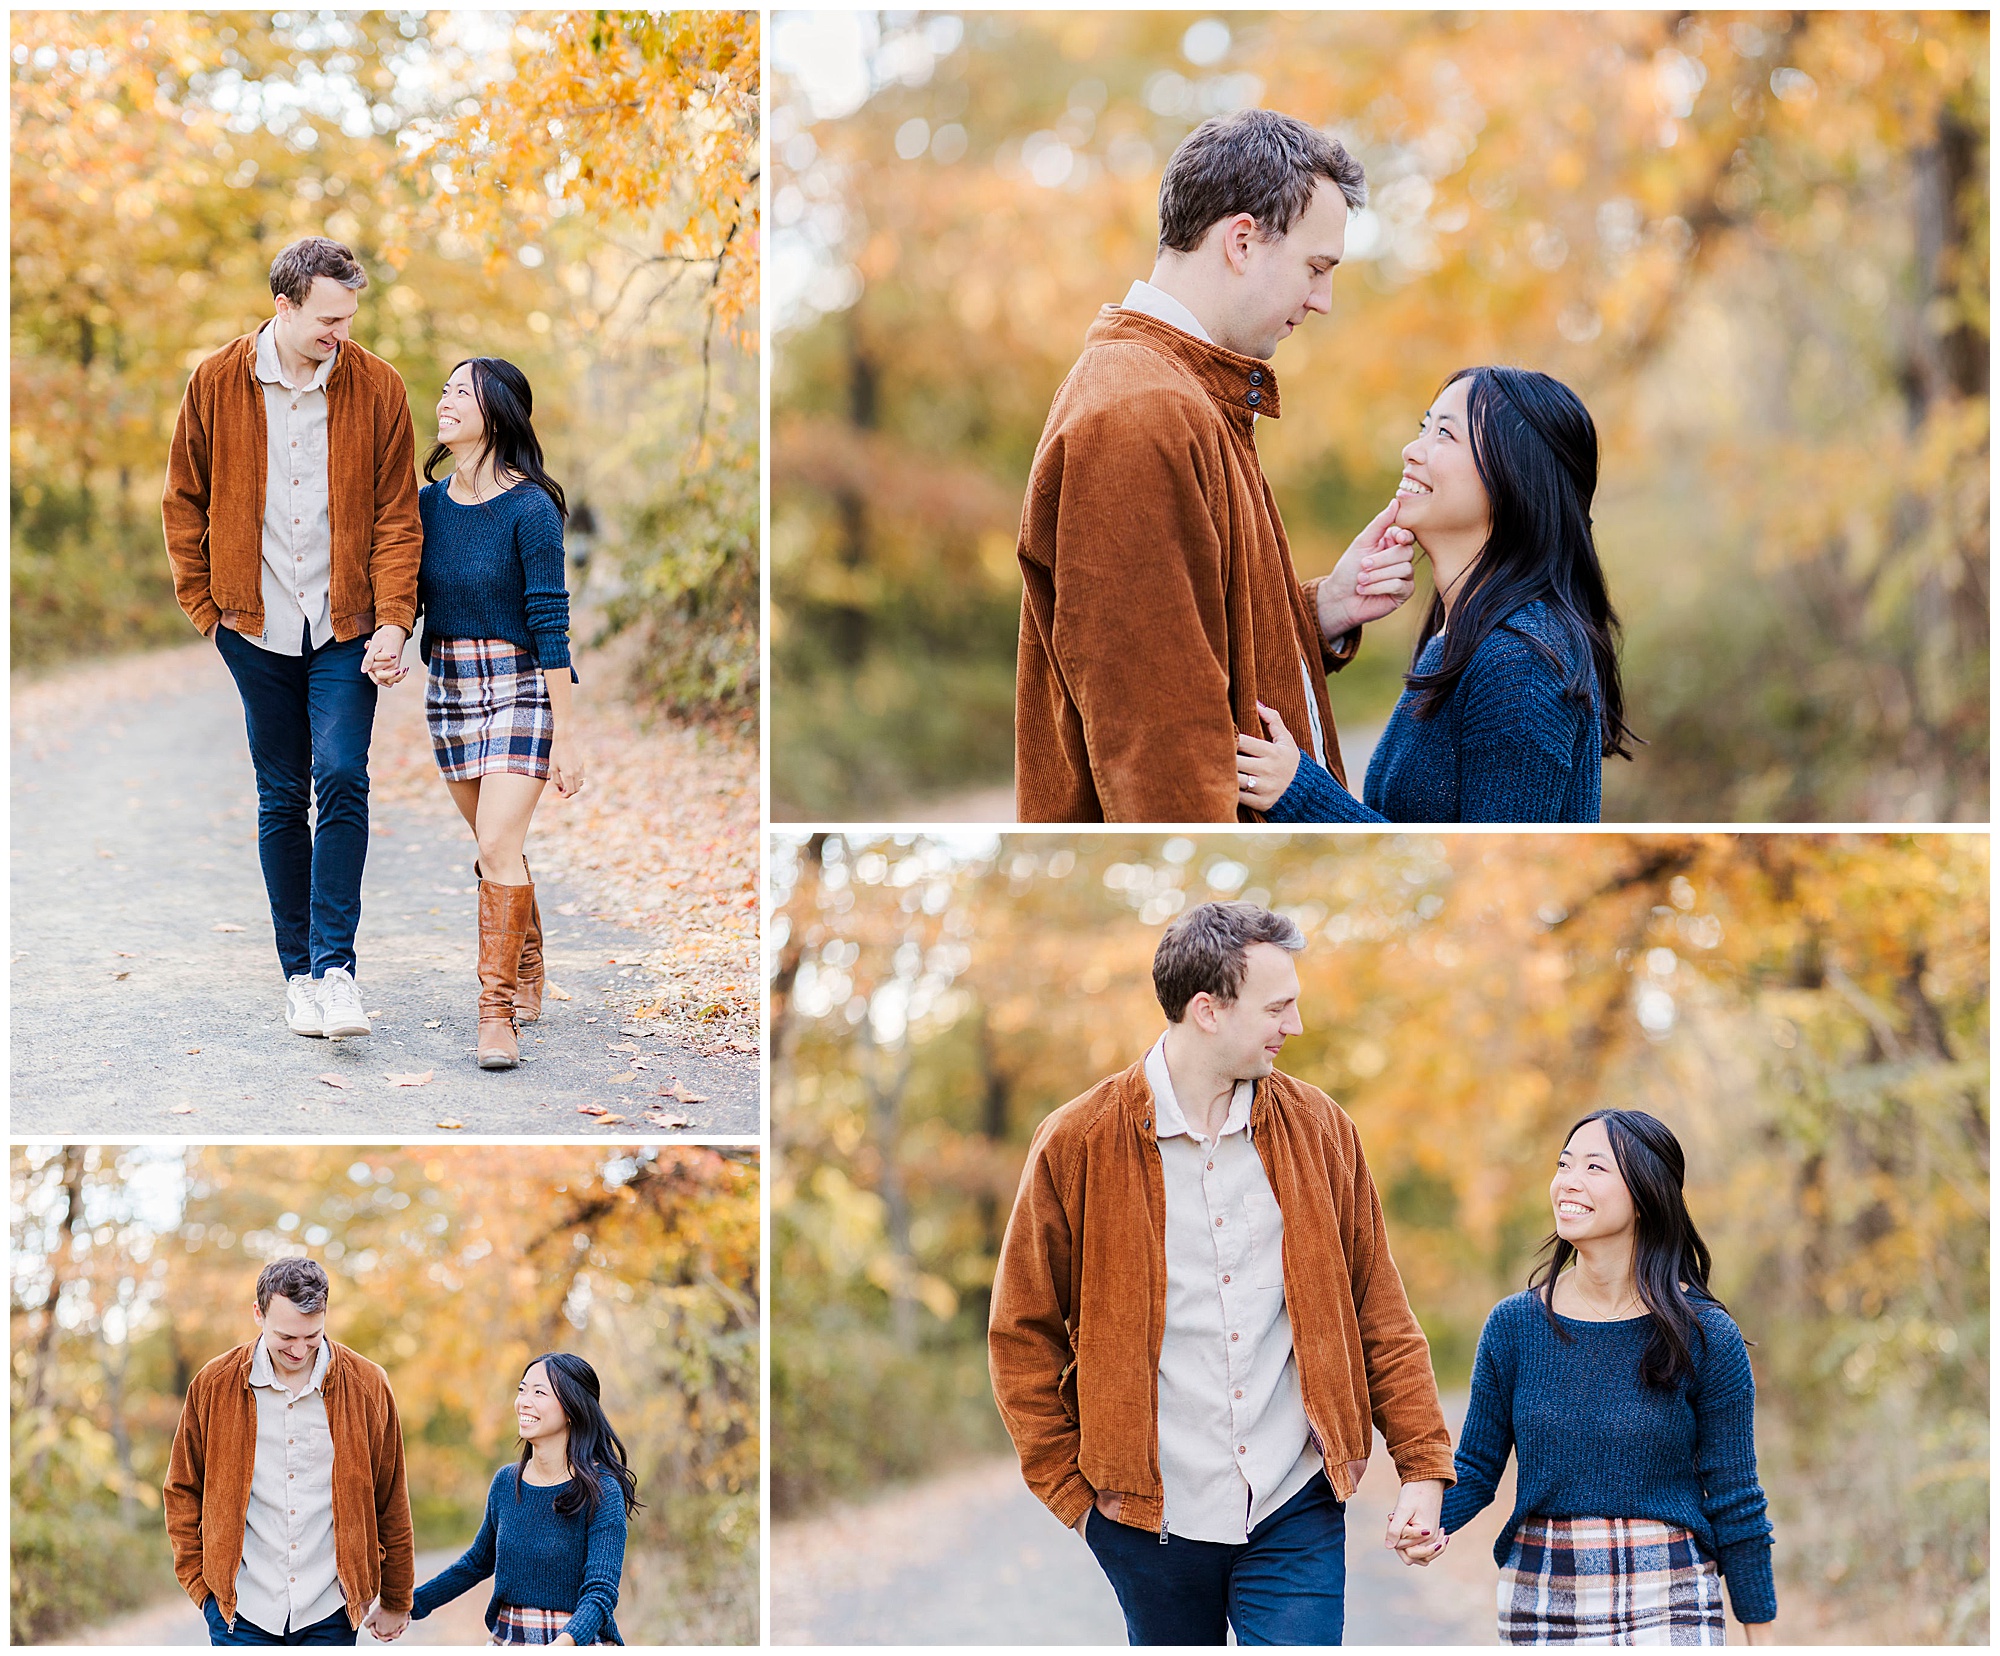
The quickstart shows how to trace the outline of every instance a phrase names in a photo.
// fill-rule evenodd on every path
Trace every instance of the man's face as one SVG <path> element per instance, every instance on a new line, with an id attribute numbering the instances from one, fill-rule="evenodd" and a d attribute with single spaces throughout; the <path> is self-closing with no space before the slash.
<path id="1" fill-rule="evenodd" d="M 1236 1000 L 1224 1005 L 1203 994 L 1190 1003 L 1190 1014 L 1209 1042 L 1217 1064 L 1232 1080 L 1257 1080 L 1272 1072 L 1286 1039 L 1303 1031 L 1298 1009 L 1299 982 L 1290 952 L 1271 943 L 1256 943 L 1246 948 L 1244 977 Z"/>
<path id="2" fill-rule="evenodd" d="M 316 277 L 303 305 L 294 305 L 286 295 L 276 296 L 276 326 L 280 342 L 313 362 L 325 362 L 348 339 L 351 321 L 358 309 L 358 294 L 330 278 Z"/>
<path id="3" fill-rule="evenodd" d="M 1235 302 L 1227 325 L 1234 338 L 1217 340 L 1227 348 L 1265 361 L 1272 357 L 1278 344 L 1313 313 L 1330 312 L 1332 272 L 1343 258 L 1349 208 L 1334 182 L 1320 177 L 1309 204 L 1285 236 L 1269 241 L 1252 236 L 1243 248 Z"/>
<path id="4" fill-rule="evenodd" d="M 273 1295 L 267 1310 L 253 1312 L 275 1369 L 285 1380 L 305 1379 L 316 1361 L 324 1337 L 325 1309 L 307 1313 L 282 1295 Z"/>

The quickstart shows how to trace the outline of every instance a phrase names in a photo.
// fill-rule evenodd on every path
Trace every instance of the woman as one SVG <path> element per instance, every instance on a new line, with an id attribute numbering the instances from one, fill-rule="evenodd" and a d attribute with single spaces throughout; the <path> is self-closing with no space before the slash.
<path id="1" fill-rule="evenodd" d="M 518 1463 L 501 1467 L 490 1486 L 484 1521 L 471 1546 L 457 1562 L 416 1590 L 411 1617 L 421 1619 L 490 1576 L 495 1582 L 485 1617 L 494 1644 L 624 1644 L 613 1618 L 622 1573 L 628 1516 L 640 1508 L 625 1449 L 601 1408 L 598 1378 L 589 1362 L 560 1351 L 535 1358 L 521 1377 L 515 1405 L 523 1447 Z"/>
<path id="2" fill-rule="evenodd" d="M 1518 1460 L 1515 1506 L 1497 1544 L 1499 1629 L 1502 1643 L 1724 1644 L 1721 1582 L 1750 1643 L 1771 1643 L 1776 1606 L 1766 1503 L 1754 1465 L 1754 1382 L 1742 1335 L 1707 1285 L 1711 1256 L 1685 1207 L 1682 1147 L 1661 1121 L 1639 1110 L 1604 1110 L 1585 1117 L 1570 1133 L 1549 1190 L 1556 1224 L 1527 1292 L 1503 1300 L 1488 1317 L 1476 1353 L 1468 1412 L 1441 1515 L 1444 1536 L 1401 1544 L 1405 1558 L 1427 1565 L 1449 1538 L 1491 1502 L 1511 1448 Z"/>
<path id="3" fill-rule="evenodd" d="M 523 849 L 533 814 L 548 779 L 565 799 L 578 794 L 584 778 L 571 730 L 571 683 L 563 541 L 567 508 L 562 488 L 547 474 L 531 420 L 532 392 L 522 371 L 504 360 L 479 356 L 456 365 L 438 403 L 438 442 L 427 458 L 419 499 L 424 538 L 419 584 L 423 658 L 430 668 L 426 707 L 438 768 L 477 841 L 479 1002 L 475 1060 L 482 1069 L 511 1069 L 520 1061 L 516 1025 L 539 1021 L 544 982 L 540 915 Z M 435 469 L 449 455 L 455 464 L 447 480 L 433 481 Z M 374 673 L 378 683 L 394 683 L 404 674 Z"/>
<path id="4" fill-rule="evenodd" d="M 1618 627 L 1592 537 L 1590 507 L 1597 479 L 1597 438 L 1589 413 L 1572 391 L 1547 375 L 1505 367 L 1460 369 L 1442 388 L 1405 453 L 1395 519 L 1430 557 L 1436 591 L 1421 627 L 1406 688 L 1372 756 L 1360 802 L 1306 755 L 1275 713 L 1259 705 L 1269 740 L 1239 734 L 1239 800 L 1274 821 L 1598 821 L 1602 757 L 1631 754 L 1614 639 Z"/>

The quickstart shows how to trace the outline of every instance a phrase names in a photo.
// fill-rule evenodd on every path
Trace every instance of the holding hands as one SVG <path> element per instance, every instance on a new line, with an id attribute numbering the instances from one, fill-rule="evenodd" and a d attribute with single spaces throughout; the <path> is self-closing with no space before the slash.
<path id="1" fill-rule="evenodd" d="M 401 682 L 408 670 L 401 663 L 402 650 L 409 635 L 405 628 L 391 624 L 376 629 L 363 656 L 362 672 L 380 687 L 389 687 Z"/>
<path id="2" fill-rule="evenodd" d="M 370 1607 L 363 1620 L 363 1627 L 380 1642 L 393 1642 L 405 1631 L 411 1619 L 410 1611 L 393 1613 L 382 1610 L 379 1596 Z"/>
<path id="3" fill-rule="evenodd" d="M 1450 1539 L 1442 1527 L 1440 1515 L 1444 1489 L 1443 1481 L 1431 1480 L 1403 1484 L 1396 1509 L 1389 1516 L 1384 1546 L 1398 1552 L 1406 1564 L 1426 1566 L 1443 1553 Z"/>
<path id="4" fill-rule="evenodd" d="M 1415 534 L 1395 523 L 1402 498 L 1398 495 L 1356 536 L 1331 573 L 1321 581 L 1317 590 L 1318 620 L 1329 644 L 1356 628 L 1385 617 L 1410 598 L 1414 591 Z"/>

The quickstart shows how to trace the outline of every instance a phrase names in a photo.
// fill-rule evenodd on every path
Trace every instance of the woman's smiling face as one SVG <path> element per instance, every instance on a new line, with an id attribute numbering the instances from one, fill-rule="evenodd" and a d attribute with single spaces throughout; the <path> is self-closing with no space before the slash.
<path id="1" fill-rule="evenodd" d="M 517 1391 L 517 1424 L 520 1438 L 529 1443 L 567 1431 L 567 1420 L 543 1363 L 535 1363 L 524 1373 Z"/>
<path id="2" fill-rule="evenodd" d="M 447 445 L 459 442 L 479 442 L 484 436 L 484 423 L 474 387 L 471 364 L 467 363 L 456 368 L 445 385 L 437 406 L 438 440 Z"/>
<path id="3" fill-rule="evenodd" d="M 1571 1244 L 1617 1236 L 1634 1226 L 1635 1206 L 1612 1149 L 1606 1123 L 1596 1119 L 1580 1126 L 1558 1157 L 1558 1169 L 1549 1187 L 1557 1234 Z"/>
<path id="4" fill-rule="evenodd" d="M 1474 462 L 1467 407 L 1472 380 L 1469 375 L 1444 387 L 1423 418 L 1418 436 L 1404 448 L 1397 523 L 1414 531 L 1421 543 L 1426 533 L 1476 531 L 1483 540 L 1491 525 L 1491 505 Z"/>

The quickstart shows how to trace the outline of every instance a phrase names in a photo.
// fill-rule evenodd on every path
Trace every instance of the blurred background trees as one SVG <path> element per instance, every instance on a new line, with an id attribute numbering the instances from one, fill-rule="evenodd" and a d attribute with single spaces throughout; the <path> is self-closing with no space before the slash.
<path id="1" fill-rule="evenodd" d="M 1286 417 L 1259 425 L 1259 443 L 1304 575 L 1321 572 L 1393 489 L 1399 451 L 1443 376 L 1472 361 L 1538 366 L 1575 385 L 1597 417 L 1605 455 L 1595 525 L 1626 629 L 1629 700 L 1646 749 L 1606 771 L 1606 818 L 1652 820 L 1984 820 L 1988 788 L 1988 20 L 1984 14 L 1840 12 L 1142 14 L 1076 11 L 1028 14 L 797 14 L 774 25 L 773 792 L 779 819 L 935 813 L 962 790 L 1008 784 L 1018 579 L 1012 549 L 1028 464 L 1051 398 L 1094 313 L 1152 267 L 1159 168 L 1201 118 L 1256 103 L 1334 131 L 1366 165 L 1371 206 L 1355 218 L 1329 316 L 1280 349 Z M 1423 591 L 1334 686 L 1349 749 L 1366 751 L 1399 691 Z"/>
<path id="2" fill-rule="evenodd" d="M 1484 1314 L 1522 1282 L 1549 1223 L 1546 1185 L 1568 1126 L 1593 1107 L 1638 1106 L 1667 1120 L 1689 1150 L 1692 1211 L 1717 1257 L 1715 1285 L 1755 1345 L 1761 1462 L 1789 1590 L 1838 1605 L 1843 1625 L 1919 1642 L 1984 1640 L 1987 1623 L 1989 1325 L 1988 854 L 1984 836 L 1851 837 L 985 835 L 775 838 L 771 937 L 772 1492 L 780 1516 L 1005 1444 L 986 1384 L 984 1329 L 994 1260 L 1032 1129 L 1050 1110 L 1141 1056 L 1162 1025 L 1149 974 L 1160 927 L 1193 901 L 1240 896 L 1290 912 L 1310 939 L 1300 963 L 1304 1028 L 1281 1066 L 1325 1088 L 1359 1123 L 1404 1278 L 1446 1388 L 1463 1388 Z"/>
<path id="3" fill-rule="evenodd" d="M 521 1367 L 545 1349 L 572 1349 L 598 1369 L 608 1412 L 630 1451 L 644 1507 L 632 1524 L 619 1617 L 628 1638 L 641 1643 L 755 1643 L 758 1624 L 758 1175 L 754 1153 L 683 1147 L 67 1146 L 19 1147 L 12 1156 L 12 1631 L 14 1642 L 48 1642 L 82 1622 L 177 1593 L 159 1495 L 187 1383 L 206 1361 L 253 1338 L 256 1272 L 276 1256 L 309 1253 L 332 1278 L 328 1333 L 388 1370 L 402 1420 L 418 1548 L 461 1547 L 476 1533 L 492 1471 L 517 1451 L 511 1399 Z"/>
<path id="4" fill-rule="evenodd" d="M 187 374 L 204 355 L 269 316 L 268 262 L 288 240 L 320 232 L 352 244 L 370 274 L 354 338 L 398 367 L 409 386 L 421 462 L 433 440 L 436 387 L 465 354 L 501 354 L 519 363 L 537 389 L 536 426 L 570 498 L 573 585 L 592 605 L 586 632 L 628 631 L 641 689 L 682 710 L 750 713 L 756 698 L 757 237 L 758 25 L 755 13 L 41 13 L 12 21 L 12 548 L 15 661 L 27 663 L 189 637 L 172 597 L 157 514 L 166 447 Z"/>

